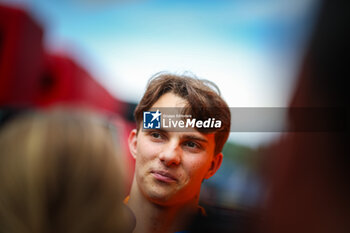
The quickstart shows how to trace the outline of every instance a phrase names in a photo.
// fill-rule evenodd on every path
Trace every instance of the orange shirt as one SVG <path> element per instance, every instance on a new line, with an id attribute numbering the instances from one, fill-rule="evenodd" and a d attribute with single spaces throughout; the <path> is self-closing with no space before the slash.
<path id="1" fill-rule="evenodd" d="M 198 213 L 202 216 L 207 216 L 206 212 L 204 208 L 198 205 Z M 129 198 L 130 200 L 130 195 L 129 195 L 124 199 L 123 203 L 124 201 L 124 204 L 128 204 Z"/>

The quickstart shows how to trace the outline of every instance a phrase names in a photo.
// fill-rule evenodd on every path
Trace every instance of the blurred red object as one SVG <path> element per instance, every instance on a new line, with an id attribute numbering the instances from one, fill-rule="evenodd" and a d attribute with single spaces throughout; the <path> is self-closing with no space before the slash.
<path id="1" fill-rule="evenodd" d="M 11 105 L 29 106 L 33 104 L 34 90 L 43 68 L 43 49 L 42 45 L 43 31 L 41 28 L 25 11 L 0 5 L 0 106 Z"/>
<path id="2" fill-rule="evenodd" d="M 106 111 L 123 115 L 124 108 L 124 104 L 113 96 L 103 87 L 84 69 L 70 57 L 63 55 L 53 55 L 45 53 L 43 47 L 43 31 L 40 25 L 37 23 L 23 10 L 13 8 L 4 6 L 0 6 L 0 106 L 33 107 L 47 107 L 58 104 L 63 105 L 72 105 L 81 107 L 90 108 L 100 111 Z"/>
<path id="3" fill-rule="evenodd" d="M 81 107 L 90 108 L 100 111 L 105 111 L 116 114 L 123 114 L 124 108 L 124 104 L 113 96 L 103 87 L 86 71 L 69 57 L 62 55 L 45 55 L 45 69 L 38 81 L 38 87 L 35 98 L 35 104 L 40 107 L 48 107 L 52 105 L 72 105 Z"/>

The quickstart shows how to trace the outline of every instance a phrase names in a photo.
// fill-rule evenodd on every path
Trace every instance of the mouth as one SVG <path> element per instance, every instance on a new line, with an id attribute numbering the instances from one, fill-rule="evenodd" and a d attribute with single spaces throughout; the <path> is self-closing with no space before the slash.
<path id="1" fill-rule="evenodd" d="M 168 172 L 160 170 L 152 170 L 151 173 L 154 178 L 159 181 L 166 183 L 173 183 L 177 182 L 177 180 L 174 175 L 173 175 Z"/>

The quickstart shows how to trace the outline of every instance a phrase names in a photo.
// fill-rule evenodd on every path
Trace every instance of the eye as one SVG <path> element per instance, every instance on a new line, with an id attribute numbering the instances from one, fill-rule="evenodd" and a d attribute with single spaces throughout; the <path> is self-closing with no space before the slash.
<path id="1" fill-rule="evenodd" d="M 203 150 L 203 147 L 198 143 L 191 141 L 187 141 L 183 143 L 184 149 L 189 151 L 193 153 L 199 152 Z"/>
<path id="2" fill-rule="evenodd" d="M 153 137 L 153 138 L 158 139 L 162 138 L 162 135 L 160 133 L 156 132 L 153 132 L 149 134 Z"/>
<path id="3" fill-rule="evenodd" d="M 166 135 L 163 134 L 163 133 L 156 131 L 151 131 L 153 132 L 149 132 L 148 134 L 150 137 L 152 141 L 159 142 L 165 140 L 167 138 Z"/>
<path id="4" fill-rule="evenodd" d="M 191 141 L 187 142 L 184 144 L 187 145 L 188 147 L 195 148 L 199 146 L 195 143 Z"/>

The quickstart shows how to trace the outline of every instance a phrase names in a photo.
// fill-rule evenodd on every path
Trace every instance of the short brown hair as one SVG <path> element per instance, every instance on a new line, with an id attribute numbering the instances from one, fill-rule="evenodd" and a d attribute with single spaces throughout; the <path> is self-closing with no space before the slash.
<path id="1" fill-rule="evenodd" d="M 137 125 L 137 130 L 139 131 L 143 116 L 143 111 L 148 111 L 161 96 L 167 93 L 173 93 L 184 99 L 188 102 L 188 106 L 186 114 L 190 114 L 198 119 L 211 118 L 220 119 L 222 123 L 222 127 L 219 129 L 214 129 L 210 132 L 215 132 L 215 154 L 220 153 L 229 135 L 231 119 L 230 111 L 226 102 L 222 99 L 219 88 L 212 82 L 192 76 L 184 75 L 177 75 L 166 73 L 156 73 L 149 81 L 146 90 L 140 102 L 135 109 L 134 115 Z M 198 129 L 199 132 L 205 132 L 199 129 Z"/>

